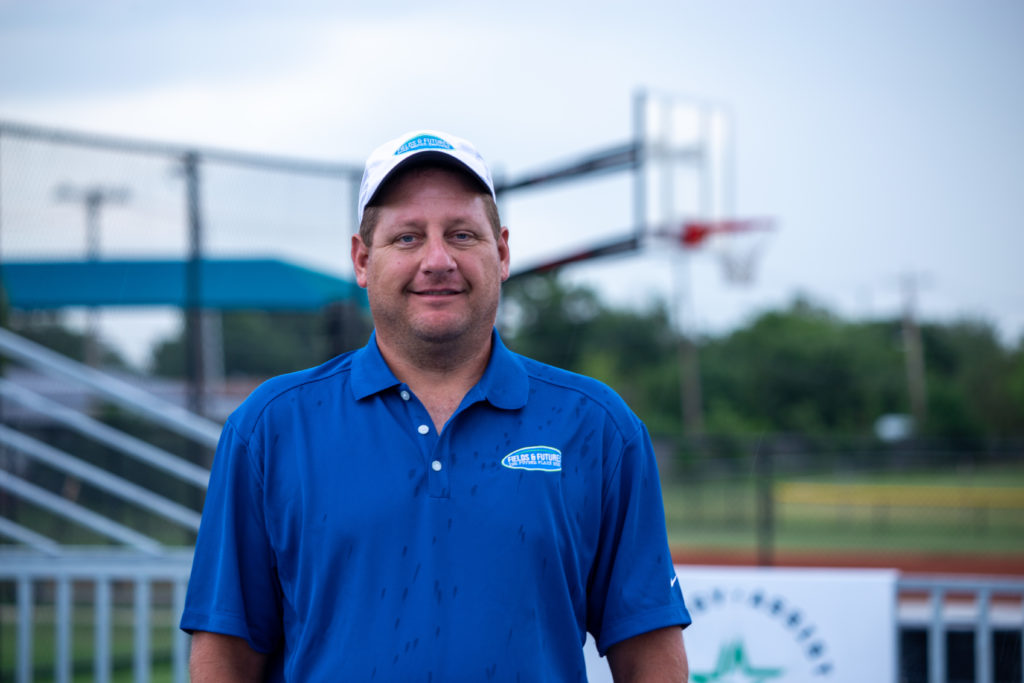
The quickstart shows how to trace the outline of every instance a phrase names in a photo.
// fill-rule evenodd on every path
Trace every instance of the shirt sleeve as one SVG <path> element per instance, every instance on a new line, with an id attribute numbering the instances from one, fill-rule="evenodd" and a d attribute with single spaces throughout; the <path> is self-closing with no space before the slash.
<path id="1" fill-rule="evenodd" d="M 261 469 L 249 450 L 249 446 L 229 420 L 222 433 L 215 456 L 200 526 L 183 614 L 180 625 L 186 631 L 207 631 L 245 638 L 253 649 L 266 653 L 276 650 L 281 639 L 281 598 L 274 554 L 267 534 L 264 513 Z"/>
<path id="2" fill-rule="evenodd" d="M 587 629 L 594 635 L 599 652 L 603 657 L 612 644 L 655 629 L 676 625 L 686 626 L 691 622 L 674 569 L 668 545 L 663 504 L 655 457 L 647 430 L 641 425 L 636 434 L 622 445 L 621 460 L 606 474 L 599 548 L 588 592 Z"/>

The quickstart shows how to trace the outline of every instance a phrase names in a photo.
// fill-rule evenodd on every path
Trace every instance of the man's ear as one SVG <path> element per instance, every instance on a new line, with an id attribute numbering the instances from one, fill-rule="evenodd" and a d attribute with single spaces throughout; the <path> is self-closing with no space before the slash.
<path id="1" fill-rule="evenodd" d="M 359 234 L 354 234 L 351 239 L 351 257 L 357 284 L 364 289 L 367 284 L 366 270 L 369 253 L 369 249 Z"/>
<path id="2" fill-rule="evenodd" d="M 500 232 L 500 238 L 498 241 L 499 256 L 501 264 L 501 281 L 503 282 L 508 279 L 510 272 L 510 254 L 508 242 L 509 242 L 509 232 L 508 228 L 503 226 Z"/>

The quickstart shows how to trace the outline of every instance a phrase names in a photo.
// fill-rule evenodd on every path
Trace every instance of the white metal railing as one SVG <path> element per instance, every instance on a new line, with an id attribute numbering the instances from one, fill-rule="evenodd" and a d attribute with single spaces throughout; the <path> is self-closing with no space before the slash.
<path id="1" fill-rule="evenodd" d="M 5 469 L 0 469 L 0 490 L 108 538 L 142 552 L 155 555 L 162 553 L 162 545 L 154 539 L 38 485 L 23 474 L 33 470 L 25 464 L 32 461 L 162 518 L 192 533 L 198 530 L 200 516 L 199 512 L 22 432 L 6 423 L 0 425 L 0 445 Z M 218 424 L 99 371 L 76 362 L 0 327 L 0 352 L 33 369 L 82 386 L 89 392 L 116 403 L 125 409 L 208 448 L 216 445 L 220 428 Z M 64 426 L 95 442 L 202 490 L 207 487 L 209 472 L 205 468 L 105 424 L 84 413 L 58 403 L 5 378 L 0 378 L 0 399 L 42 416 L 51 424 Z M 53 557 L 61 552 L 61 545 L 10 518 L 0 522 L 0 535 Z"/>
<path id="2" fill-rule="evenodd" d="M 85 414 L 57 403 L 6 379 L 0 378 L 0 396 L 13 401 L 34 412 L 45 415 L 51 420 L 62 424 L 111 448 L 189 483 L 206 488 L 210 473 L 205 469 L 132 436 L 124 433 L 96 420 Z"/>
<path id="3" fill-rule="evenodd" d="M 37 677 L 62 683 L 71 681 L 85 664 L 96 681 L 123 680 L 126 666 L 136 682 L 150 681 L 159 660 L 169 658 L 168 669 L 176 683 L 187 681 L 188 637 L 178 629 L 192 557 L 192 548 L 166 546 L 136 528 L 119 522 L 37 484 L 30 475 L 41 466 L 194 533 L 199 528 L 199 512 L 15 428 L 17 422 L 0 424 L 0 494 L 7 494 L 114 541 L 118 545 L 89 547 L 63 545 L 16 519 L 0 517 L 0 535 L 18 544 L 0 547 L 0 648 L 13 652 L 13 669 L 0 670 L 0 679 L 28 683 Z M 76 384 L 132 413 L 209 449 L 216 445 L 221 426 L 122 381 L 71 360 L 0 327 L 0 353 L 36 371 Z M 206 490 L 209 474 L 206 469 L 1 377 L 0 400 L 46 418 L 46 424 L 68 428 L 92 441 L 183 482 L 201 492 Z"/>
<path id="4" fill-rule="evenodd" d="M 28 551 L 0 551 L 0 584 L 13 585 L 15 622 L 14 671 L 0 674 L 12 673 L 15 683 L 30 683 L 37 674 L 35 662 L 41 662 L 40 677 L 63 683 L 71 681 L 74 675 L 75 654 L 74 625 L 85 623 L 92 627 L 87 643 L 77 651 L 89 653 L 81 663 L 90 665 L 94 681 L 105 683 L 112 680 L 115 672 L 116 651 L 130 652 L 132 679 L 138 683 L 146 683 L 152 679 L 157 654 L 169 654 L 171 679 L 177 683 L 187 682 L 188 636 L 176 627 L 183 607 L 192 554 L 191 549 L 166 549 L 158 556 L 128 551 L 88 549 L 73 549 L 54 557 Z M 48 627 L 54 630 L 45 640 L 53 643 L 51 652 L 44 652 L 38 634 Z M 155 652 L 154 635 L 159 635 L 159 642 L 169 644 L 169 652 Z M 130 621 L 131 636 L 124 635 L 117 626 L 123 621 Z"/>
<path id="5" fill-rule="evenodd" d="M 1024 578 L 1014 579 L 929 577 L 907 577 L 899 578 L 898 585 L 901 601 L 899 616 L 899 629 L 914 628 L 925 629 L 927 634 L 927 666 L 929 683 L 944 683 L 948 680 L 947 673 L 946 635 L 950 630 L 972 631 L 974 635 L 974 682 L 979 683 L 994 683 L 995 657 L 992 634 L 996 628 L 1021 633 L 1020 667 L 1024 672 Z M 994 602 L 995 597 L 1006 603 L 998 605 Z M 908 596 L 925 596 L 919 600 Z"/>
<path id="6" fill-rule="evenodd" d="M 192 413 L 181 407 L 160 399 L 147 392 L 95 369 L 73 361 L 45 347 L 23 338 L 4 328 L 0 328 L 0 351 L 39 371 L 65 379 L 86 387 L 133 413 L 141 415 L 160 425 L 209 447 L 216 447 L 222 425 Z"/>

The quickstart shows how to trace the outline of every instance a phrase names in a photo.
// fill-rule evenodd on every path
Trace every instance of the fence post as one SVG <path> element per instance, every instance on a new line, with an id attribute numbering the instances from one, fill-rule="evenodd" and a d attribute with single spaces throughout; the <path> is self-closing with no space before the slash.
<path id="1" fill-rule="evenodd" d="M 18 620 L 17 635 L 17 671 L 16 675 L 18 683 L 30 683 L 33 676 L 33 638 L 34 616 L 33 577 L 27 574 L 18 578 L 17 587 Z"/>
<path id="2" fill-rule="evenodd" d="M 990 619 L 991 597 L 991 591 L 985 587 L 978 591 L 976 601 L 978 614 L 975 629 L 975 680 L 980 683 L 993 680 L 993 668 L 992 625 Z"/>
<path id="3" fill-rule="evenodd" d="M 111 603 L 112 598 L 111 587 L 111 580 L 105 576 L 98 576 L 95 581 L 94 598 L 94 678 L 97 683 L 109 683 L 112 674 L 111 657 L 112 614 Z"/>
<path id="4" fill-rule="evenodd" d="M 934 587 L 931 591 L 931 621 L 928 634 L 928 655 L 929 683 L 945 683 L 945 657 L 946 653 L 945 642 L 945 627 L 943 617 L 944 589 Z"/>
<path id="5" fill-rule="evenodd" d="M 757 553 L 759 566 L 772 566 L 774 562 L 773 552 L 774 538 L 774 470 L 773 455 L 770 448 L 763 448 L 760 440 L 754 452 L 754 461 L 757 492 Z"/>

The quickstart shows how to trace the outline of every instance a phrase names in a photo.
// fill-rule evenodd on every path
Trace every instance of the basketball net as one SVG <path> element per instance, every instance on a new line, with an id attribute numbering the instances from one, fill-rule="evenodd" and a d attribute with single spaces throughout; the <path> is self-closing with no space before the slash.
<path id="1" fill-rule="evenodd" d="M 755 281 L 761 253 L 766 245 L 774 227 L 773 220 L 763 218 L 744 219 L 691 220 L 678 227 L 659 230 L 654 234 L 675 240 L 684 250 L 691 251 L 706 249 L 716 256 L 721 266 L 724 278 L 730 284 L 738 286 L 749 286 Z"/>

